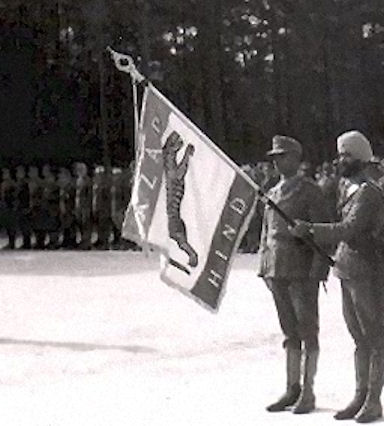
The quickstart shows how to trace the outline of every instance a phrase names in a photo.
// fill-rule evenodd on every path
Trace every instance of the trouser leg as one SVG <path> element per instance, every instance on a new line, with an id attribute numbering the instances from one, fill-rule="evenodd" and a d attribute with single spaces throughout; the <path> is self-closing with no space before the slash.
<path id="1" fill-rule="evenodd" d="M 278 279 L 267 279 L 267 284 L 272 293 L 277 313 L 280 326 L 284 336 L 284 340 L 283 345 L 285 348 L 289 347 L 289 348 L 301 350 L 301 340 L 299 334 L 299 321 L 295 311 L 295 307 L 292 298 L 289 281 Z"/>
<path id="2" fill-rule="evenodd" d="M 366 398 L 368 387 L 369 359 L 369 353 L 366 348 L 358 348 L 358 346 L 355 350 L 354 359 L 355 375 L 356 385 L 355 394 L 351 402 L 343 409 L 337 412 L 334 417 L 337 420 L 341 420 L 352 419 L 359 411 L 363 405 Z"/>
<path id="3" fill-rule="evenodd" d="M 280 283 L 272 283 L 272 290 L 279 316 L 280 323 L 283 331 L 286 337 L 285 345 L 296 345 L 300 348 L 303 341 L 305 350 L 304 355 L 303 370 L 301 375 L 303 378 L 303 385 L 299 397 L 294 405 L 293 412 L 296 414 L 302 414 L 311 412 L 315 409 L 314 381 L 317 370 L 319 351 L 318 335 L 319 329 L 318 304 L 318 297 L 319 285 L 317 281 L 309 280 L 305 281 L 291 281 L 285 286 Z"/>
<path id="4" fill-rule="evenodd" d="M 365 423 L 371 422 L 382 416 L 382 407 L 380 401 L 380 397 L 383 385 L 384 377 L 384 330 L 382 322 L 382 307 L 376 293 L 375 282 L 364 282 L 342 281 L 343 299 L 343 313 L 348 329 L 356 344 L 355 360 L 356 380 L 356 390 L 355 397 L 348 407 L 335 415 L 335 419 L 355 418 L 358 423 Z"/>
<path id="5" fill-rule="evenodd" d="M 291 297 L 294 302 L 295 310 L 298 320 L 298 330 L 300 338 L 304 343 L 304 361 L 302 365 L 303 369 L 302 373 L 303 383 L 300 396 L 293 408 L 292 412 L 295 414 L 302 414 L 312 412 L 315 408 L 314 381 L 316 376 L 319 353 L 319 344 L 318 340 L 319 326 L 318 303 L 319 284 L 318 281 L 309 279 L 306 281 L 298 281 L 291 284 Z"/>
<path id="6" fill-rule="evenodd" d="M 79 224 L 80 236 L 79 248 L 83 249 L 88 250 L 91 248 L 92 236 L 92 227 L 91 218 L 87 219 L 83 219 Z"/>
<path id="7" fill-rule="evenodd" d="M 303 402 L 296 408 L 297 413 L 311 411 L 314 407 L 313 384 L 317 368 L 317 362 L 319 350 L 318 343 L 318 283 L 292 282 L 285 280 L 271 280 L 266 280 L 269 288 L 272 292 L 281 328 L 284 334 L 284 344 L 287 354 L 287 386 L 286 393 L 276 402 L 267 407 L 267 411 L 282 411 L 287 407 L 295 404 L 300 396 Z M 304 363 L 304 385 L 302 390 L 300 385 L 301 369 L 301 351 L 303 341 L 306 349 Z"/>
<path id="8" fill-rule="evenodd" d="M 356 383 L 355 388 L 355 394 L 351 402 L 343 409 L 337 412 L 334 417 L 337 420 L 341 420 L 352 419 L 359 411 L 364 403 L 367 394 L 370 351 L 369 342 L 365 334 L 358 316 L 357 306 L 354 302 L 357 296 L 353 290 L 353 285 L 348 282 L 342 281 L 342 304 L 343 316 L 349 332 L 354 340 L 356 345 L 354 357 L 355 379 Z"/>
<path id="9" fill-rule="evenodd" d="M 16 231 L 12 229 L 8 229 L 6 230 L 8 238 L 8 243 L 7 247 L 11 249 L 14 249 L 16 245 Z"/>
<path id="10" fill-rule="evenodd" d="M 30 216 L 28 212 L 24 210 L 24 212 L 20 214 L 19 223 L 19 228 L 22 235 L 22 240 L 23 240 L 21 248 L 26 249 L 30 249 L 31 247 L 31 236 L 32 230 L 30 220 Z"/>
<path id="11" fill-rule="evenodd" d="M 276 280 L 268 279 L 266 282 L 268 287 L 271 291 L 273 296 L 280 325 L 284 335 L 284 341 L 283 345 L 286 352 L 286 392 L 274 403 L 266 407 L 267 411 L 274 412 L 282 411 L 287 407 L 292 406 L 296 401 L 300 394 L 301 389 L 300 382 L 301 348 L 301 344 L 297 329 L 297 320 L 293 304 L 289 292 L 289 283 L 284 280 Z"/>
<path id="12" fill-rule="evenodd" d="M 46 241 L 45 243 L 46 237 L 46 232 L 41 230 L 35 230 L 36 242 L 36 248 L 40 249 L 44 249 L 45 247 Z"/>

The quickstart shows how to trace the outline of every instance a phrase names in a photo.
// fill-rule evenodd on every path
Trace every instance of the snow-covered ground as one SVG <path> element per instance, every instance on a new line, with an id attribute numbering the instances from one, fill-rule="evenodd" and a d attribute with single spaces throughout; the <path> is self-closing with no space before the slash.
<path id="1" fill-rule="evenodd" d="M 321 352 L 316 387 L 318 409 L 310 415 L 294 415 L 289 412 L 270 414 L 263 408 L 283 392 L 285 385 L 284 353 L 281 347 L 281 335 L 271 295 L 255 273 L 256 256 L 238 255 L 231 272 L 225 296 L 218 314 L 212 314 L 159 280 L 157 258 L 144 258 L 143 253 L 123 252 L 66 252 L 2 251 L 0 255 L 0 424 L 6 426 L 159 426 L 193 426 L 320 425 L 335 424 L 332 414 L 350 399 L 354 388 L 353 347 L 342 318 L 339 283 L 333 278 L 328 281 L 328 294 L 321 290 L 320 301 L 321 327 Z M 346 420 L 345 425 L 356 423 Z"/>

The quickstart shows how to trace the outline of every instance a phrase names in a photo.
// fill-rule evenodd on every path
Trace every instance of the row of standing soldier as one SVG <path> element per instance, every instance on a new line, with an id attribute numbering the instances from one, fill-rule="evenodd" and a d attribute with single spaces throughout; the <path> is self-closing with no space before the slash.
<path id="1" fill-rule="evenodd" d="M 40 177 L 38 167 L 30 166 L 27 173 L 23 166 L 17 166 L 14 179 L 8 169 L 3 169 L 1 185 L 1 223 L 8 237 L 7 248 L 16 248 L 17 237 L 21 237 L 22 242 L 21 248 L 28 249 L 34 247 L 38 249 L 77 248 L 87 250 L 92 248 L 107 249 L 114 244 L 120 249 L 124 244 L 120 237 L 120 231 L 125 209 L 129 201 L 131 189 L 131 168 L 124 169 L 114 168 L 108 172 L 103 166 L 98 166 L 94 169 L 92 178 L 87 167 L 84 163 L 75 163 L 73 167 L 73 174 L 68 168 L 60 168 L 56 176 L 48 165 L 43 166 Z"/>
<path id="2" fill-rule="evenodd" d="M 384 382 L 384 296 L 382 270 L 384 251 L 384 182 L 383 173 L 372 163 L 373 155 L 369 140 L 358 131 L 350 131 L 340 136 L 337 141 L 339 180 L 337 203 L 337 215 L 335 219 L 326 211 L 327 201 L 314 181 L 298 174 L 302 153 L 301 144 L 293 138 L 277 135 L 273 140 L 273 149 L 268 153 L 280 174 L 280 181 L 266 194 L 274 203 L 294 220 L 295 226 L 289 226 L 270 206 L 266 206 L 260 245 L 258 274 L 263 278 L 272 294 L 283 334 L 286 354 L 286 391 L 278 400 L 267 407 L 269 412 L 277 412 L 289 409 L 296 414 L 310 413 L 315 409 L 314 383 L 319 355 L 319 330 L 318 301 L 319 283 L 327 278 L 329 265 L 322 256 L 305 243 L 305 239 L 312 239 L 331 253 L 336 245 L 334 272 L 341 282 L 343 317 L 355 344 L 354 362 L 356 382 L 355 395 L 349 404 L 334 415 L 335 420 L 353 419 L 359 423 L 370 423 L 382 417 L 381 394 Z"/>

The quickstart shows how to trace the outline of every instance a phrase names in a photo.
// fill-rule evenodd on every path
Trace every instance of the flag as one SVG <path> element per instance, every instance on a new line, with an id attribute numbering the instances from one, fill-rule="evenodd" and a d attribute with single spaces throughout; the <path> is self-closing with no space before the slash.
<path id="1" fill-rule="evenodd" d="M 150 83 L 144 91 L 138 139 L 138 153 L 131 199 L 123 222 L 122 237 L 136 241 L 140 245 L 157 249 L 160 253 L 161 279 L 169 285 L 178 289 L 210 310 L 217 311 L 225 290 L 225 286 L 232 261 L 253 212 L 255 203 L 255 188 L 253 182 L 196 126 Z"/>

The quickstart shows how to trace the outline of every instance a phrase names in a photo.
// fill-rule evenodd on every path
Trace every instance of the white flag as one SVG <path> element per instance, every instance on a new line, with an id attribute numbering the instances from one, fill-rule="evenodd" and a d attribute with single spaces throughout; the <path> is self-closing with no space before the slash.
<path id="1" fill-rule="evenodd" d="M 139 134 L 139 154 L 136 168 L 131 201 L 126 214 L 122 232 L 123 237 L 158 249 L 161 254 L 161 279 L 170 285 L 177 288 L 211 310 L 217 310 L 225 289 L 225 285 L 231 263 L 253 212 L 255 201 L 255 188 L 251 181 L 225 154 L 167 99 L 151 85 L 147 85 L 144 95 Z"/>

